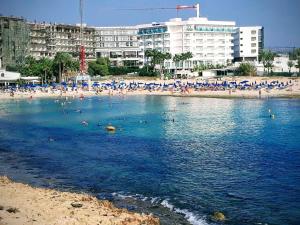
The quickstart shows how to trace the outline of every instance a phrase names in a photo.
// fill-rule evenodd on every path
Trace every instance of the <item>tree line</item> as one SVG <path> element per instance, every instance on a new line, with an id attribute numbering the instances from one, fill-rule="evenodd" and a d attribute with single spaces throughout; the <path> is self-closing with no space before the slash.
<path id="1" fill-rule="evenodd" d="M 71 55 L 67 53 L 60 52 L 55 55 L 54 59 L 46 58 L 42 58 L 38 60 L 31 56 L 26 57 L 23 63 L 12 65 L 7 65 L 5 70 L 11 71 L 15 71 L 20 73 L 24 76 L 32 76 L 41 78 L 42 83 L 48 83 L 53 81 L 60 82 L 65 78 L 72 76 L 79 70 L 79 61 L 73 59 Z"/>
<path id="2" fill-rule="evenodd" d="M 164 66 L 166 60 L 172 60 L 175 64 L 175 71 L 177 71 L 177 67 L 184 69 L 184 62 L 194 57 L 191 52 L 176 54 L 173 56 L 167 52 L 162 52 L 155 49 L 152 50 L 146 50 L 144 54 L 145 55 L 146 63 L 144 67 L 140 68 L 137 66 L 112 66 L 108 58 L 99 58 L 94 61 L 88 62 L 88 74 L 94 76 L 121 75 L 134 72 L 141 76 L 162 76 L 167 73 Z M 74 59 L 69 53 L 60 52 L 55 55 L 54 59 L 44 58 L 37 60 L 31 56 L 28 56 L 23 63 L 14 65 L 7 65 L 6 69 L 9 71 L 18 71 L 24 76 L 36 76 L 41 78 L 42 83 L 47 83 L 51 81 L 61 82 L 62 80 L 66 80 L 70 77 L 75 75 L 79 70 L 79 60 Z M 259 60 L 269 76 L 272 72 L 273 64 L 276 54 L 268 50 L 263 50 L 259 55 Z M 290 72 L 292 67 L 298 67 L 300 76 L 300 48 L 297 48 L 289 54 L 289 59 L 288 63 L 289 71 Z M 239 67 L 236 71 L 237 75 L 248 75 L 252 76 L 256 75 L 256 67 L 250 63 L 241 63 Z M 226 67 L 223 65 L 203 65 L 194 66 L 193 71 L 202 71 L 208 69 L 216 69 Z"/>
<path id="3" fill-rule="evenodd" d="M 277 54 L 269 50 L 263 50 L 260 52 L 259 57 L 259 62 L 263 64 L 264 70 L 264 74 L 266 71 L 268 76 L 271 74 L 269 73 L 273 73 L 272 69 L 274 65 L 273 66 L 274 59 L 277 55 Z M 291 68 L 295 66 L 299 71 L 299 77 L 300 75 L 300 66 L 299 68 L 300 62 L 300 48 L 297 48 L 293 50 L 293 51 L 289 53 L 289 60 L 287 63 L 289 70 L 289 74 L 291 74 Z M 246 75 L 253 76 L 257 74 L 256 67 L 252 64 L 247 62 L 245 63 L 241 63 L 239 67 L 236 71 L 237 75 Z M 293 62 L 296 61 L 296 63 Z"/>

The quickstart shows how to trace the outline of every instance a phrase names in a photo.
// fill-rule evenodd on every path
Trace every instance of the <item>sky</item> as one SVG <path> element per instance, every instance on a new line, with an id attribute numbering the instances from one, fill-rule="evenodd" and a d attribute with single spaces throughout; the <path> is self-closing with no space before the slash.
<path id="1" fill-rule="evenodd" d="M 149 10 L 131 11 L 125 9 L 146 8 L 174 8 L 178 5 L 193 5 L 200 2 L 200 15 L 206 17 L 210 20 L 224 20 L 235 21 L 238 26 L 264 26 L 265 30 L 265 47 L 300 47 L 300 0 L 184 0 L 92 0 L 84 0 L 84 22 L 91 26 L 105 26 L 134 25 L 144 23 L 159 22 L 163 22 L 176 17 L 176 9 L 162 10 Z M 79 12 L 79 0 L 0 0 L 0 14 L 7 16 L 11 15 L 25 18 L 30 21 L 63 23 L 68 24 L 74 24 L 79 23 L 80 19 Z M 195 10 L 186 10 L 179 13 L 179 17 L 186 18 L 195 16 Z"/>

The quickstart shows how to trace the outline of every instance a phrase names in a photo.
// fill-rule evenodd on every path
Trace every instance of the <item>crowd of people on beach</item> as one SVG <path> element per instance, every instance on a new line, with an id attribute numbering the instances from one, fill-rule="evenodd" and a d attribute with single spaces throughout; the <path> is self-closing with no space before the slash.
<path id="1" fill-rule="evenodd" d="M 186 80 L 162 81 L 154 81 L 150 82 L 140 81 L 118 81 L 114 80 L 107 82 L 93 82 L 90 86 L 86 83 L 82 83 L 81 85 L 72 84 L 68 84 L 65 82 L 58 84 L 56 83 L 40 85 L 34 84 L 36 85 L 30 84 L 18 86 L 12 86 L 1 89 L 1 92 L 10 93 L 10 97 L 14 97 L 15 93 L 26 93 L 31 96 L 37 92 L 42 93 L 56 94 L 71 93 L 69 92 L 75 93 L 87 91 L 91 91 L 97 94 L 106 91 L 107 94 L 120 93 L 144 91 L 151 92 L 158 92 L 185 93 L 204 91 L 229 91 L 229 94 L 237 90 L 243 91 L 244 90 L 257 90 L 260 94 L 262 89 L 267 91 L 274 90 L 283 90 L 293 86 L 295 84 L 295 80 L 288 80 L 284 81 L 274 80 L 270 81 L 266 80 L 254 81 L 245 80 L 239 81 L 230 81 L 217 79 L 213 81 L 201 80 L 190 81 Z"/>

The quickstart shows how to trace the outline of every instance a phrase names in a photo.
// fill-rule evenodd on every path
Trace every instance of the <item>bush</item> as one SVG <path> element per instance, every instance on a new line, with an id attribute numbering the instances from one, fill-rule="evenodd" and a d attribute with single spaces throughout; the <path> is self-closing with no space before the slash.
<path id="1" fill-rule="evenodd" d="M 290 77 L 295 73 L 283 72 L 276 72 L 270 71 L 272 72 L 268 75 L 271 76 L 279 76 L 286 77 Z"/>
<path id="2" fill-rule="evenodd" d="M 140 77 L 141 76 L 150 76 L 154 77 L 159 75 L 159 72 L 155 71 L 153 67 L 149 66 L 144 66 L 144 67 L 140 69 L 138 73 Z"/>
<path id="3" fill-rule="evenodd" d="M 93 61 L 89 62 L 88 67 L 88 73 L 92 76 L 98 75 L 103 76 L 107 76 L 109 73 L 108 60 L 105 58 L 99 58 L 95 61 Z"/>
<path id="4" fill-rule="evenodd" d="M 19 69 L 17 65 L 13 64 L 10 64 L 6 66 L 6 71 L 17 72 L 18 72 Z"/>
<path id="5" fill-rule="evenodd" d="M 249 63 L 241 63 L 237 71 L 236 72 L 237 75 L 242 76 L 255 76 L 256 74 L 256 70 L 255 66 Z"/>

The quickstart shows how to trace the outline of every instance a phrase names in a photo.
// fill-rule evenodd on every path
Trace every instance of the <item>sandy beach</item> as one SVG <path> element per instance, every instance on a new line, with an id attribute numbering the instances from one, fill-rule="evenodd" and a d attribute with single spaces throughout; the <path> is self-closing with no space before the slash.
<path id="1" fill-rule="evenodd" d="M 81 96 L 87 96 L 122 95 L 157 95 L 180 96 L 206 97 L 223 98 L 267 98 L 271 97 L 296 98 L 300 98 L 300 78 L 271 77 L 225 77 L 221 81 L 233 82 L 231 81 L 240 82 L 247 79 L 249 83 L 260 82 L 266 82 L 270 83 L 273 81 L 284 82 L 282 83 L 292 82 L 291 86 L 284 89 L 276 89 L 268 90 L 263 88 L 260 92 L 257 90 L 241 90 L 237 89 L 232 91 L 226 90 L 198 90 L 190 89 L 185 92 L 166 90 L 158 90 L 152 91 L 140 89 L 134 90 L 104 90 L 100 92 L 96 92 L 95 90 L 87 90 L 77 89 L 77 91 L 70 91 L 72 90 L 64 91 L 56 90 L 47 92 L 38 90 L 29 92 L 25 92 L 15 91 L 13 98 L 9 92 L 0 93 L 0 99 L 20 99 L 43 98 L 50 98 L 69 97 L 78 98 Z M 153 82 L 163 84 L 170 84 L 174 82 L 174 80 L 169 80 L 167 81 L 163 80 L 133 79 L 124 81 L 128 84 L 131 82 L 145 82 L 149 83 Z M 183 83 L 204 81 L 204 79 L 191 79 L 180 81 Z M 210 79 L 207 81 L 211 83 L 220 82 L 220 80 L 214 79 Z M 110 82 L 113 80 L 106 80 L 105 82 Z"/>
<path id="2" fill-rule="evenodd" d="M 54 190 L 30 187 L 28 184 L 16 183 L 6 177 L 0 176 L 0 225 L 26 225 L 32 224 L 55 225 L 83 225 L 87 224 L 120 225 L 138 225 L 142 224 L 147 225 L 155 225 L 159 224 L 159 219 L 152 217 L 154 216 L 129 212 L 125 209 L 118 209 L 111 202 L 99 200 L 95 197 L 90 196 L 86 194 L 71 193 Z"/>

